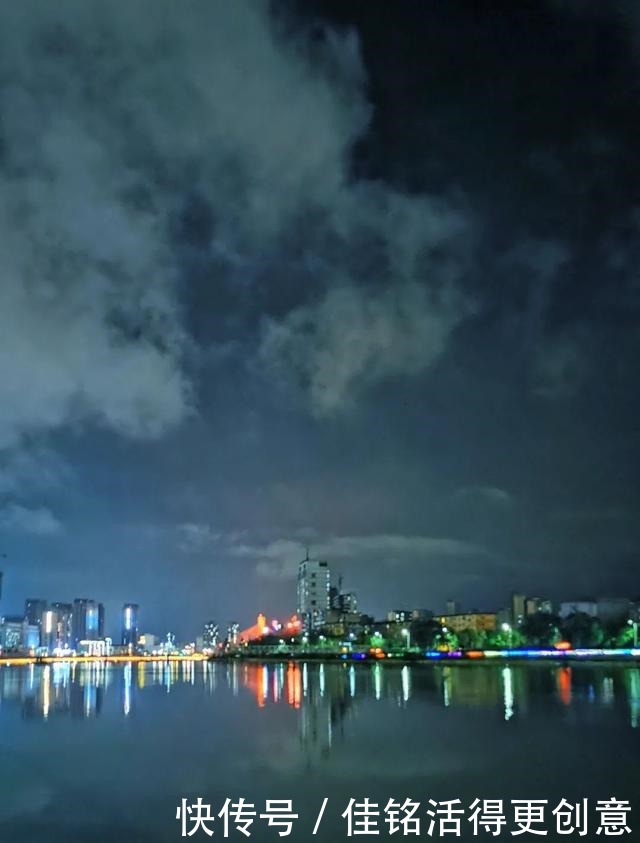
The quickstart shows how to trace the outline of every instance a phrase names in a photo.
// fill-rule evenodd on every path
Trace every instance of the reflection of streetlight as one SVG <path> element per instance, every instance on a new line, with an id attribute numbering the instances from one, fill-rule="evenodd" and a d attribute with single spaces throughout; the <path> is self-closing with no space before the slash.
<path id="1" fill-rule="evenodd" d="M 638 621 L 631 619 L 629 619 L 627 624 L 633 627 L 634 643 L 634 649 L 638 649 Z"/>
<path id="2" fill-rule="evenodd" d="M 402 635 L 407 639 L 407 649 L 409 649 L 411 645 L 410 644 L 410 630 L 404 627 L 401 631 Z"/>

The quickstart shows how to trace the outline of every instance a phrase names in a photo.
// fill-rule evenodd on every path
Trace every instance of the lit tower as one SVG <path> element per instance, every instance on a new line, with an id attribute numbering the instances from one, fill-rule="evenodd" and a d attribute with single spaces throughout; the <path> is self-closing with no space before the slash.
<path id="1" fill-rule="evenodd" d="M 138 643 L 138 612 L 139 608 L 138 604 L 126 603 L 123 607 L 122 642 L 122 646 L 136 648 Z"/>
<path id="2" fill-rule="evenodd" d="M 307 551 L 306 557 L 299 565 L 297 592 L 298 602 L 297 611 L 306 629 L 316 629 L 324 624 L 327 612 L 331 607 L 331 575 L 328 561 L 310 559 Z"/>

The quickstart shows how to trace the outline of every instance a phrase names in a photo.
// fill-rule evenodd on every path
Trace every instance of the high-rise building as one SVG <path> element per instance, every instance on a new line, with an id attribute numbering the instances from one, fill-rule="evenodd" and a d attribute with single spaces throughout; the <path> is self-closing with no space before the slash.
<path id="1" fill-rule="evenodd" d="M 512 593 L 512 623 L 514 627 L 518 627 L 522 625 L 525 617 L 525 613 L 526 605 L 525 607 L 526 596 L 521 593 Z"/>
<path id="2" fill-rule="evenodd" d="M 80 641 L 97 640 L 104 636 L 104 605 L 93 600 L 85 598 L 76 598 L 73 604 L 72 631 L 73 646 L 77 649 Z"/>
<path id="3" fill-rule="evenodd" d="M 70 603 L 60 602 L 53 602 L 48 611 L 53 611 L 55 627 L 54 630 L 54 642 L 53 646 L 62 649 L 71 649 L 72 645 L 73 623 L 73 608 Z"/>
<path id="4" fill-rule="evenodd" d="M 331 608 L 331 576 L 328 561 L 310 559 L 308 555 L 299 565 L 297 589 L 298 603 L 297 612 L 305 628 L 310 629 L 318 628 L 324 623 L 327 611 Z"/>
<path id="5" fill-rule="evenodd" d="M 456 615 L 460 613 L 461 609 L 460 603 L 453 599 L 448 599 L 446 602 L 446 615 Z"/>
<path id="6" fill-rule="evenodd" d="M 47 609 L 47 601 L 40 598 L 28 598 L 25 602 L 25 608 L 24 613 L 27 623 L 31 626 L 37 626 L 39 631 L 39 645 L 41 642 L 42 636 L 41 632 L 43 615 Z"/>
<path id="7" fill-rule="evenodd" d="M 123 607 L 122 637 L 121 642 L 123 646 L 136 648 L 138 644 L 138 612 L 139 608 L 138 604 L 127 603 Z"/>

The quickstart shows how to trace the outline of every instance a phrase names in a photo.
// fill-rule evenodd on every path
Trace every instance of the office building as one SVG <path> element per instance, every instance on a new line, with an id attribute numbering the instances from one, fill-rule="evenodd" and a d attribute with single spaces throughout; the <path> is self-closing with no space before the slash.
<path id="1" fill-rule="evenodd" d="M 329 565 L 326 561 L 310 559 L 308 555 L 299 565 L 297 592 L 298 601 L 297 612 L 305 629 L 318 629 L 324 622 L 328 611 L 331 607 L 331 577 Z"/>
<path id="2" fill-rule="evenodd" d="M 446 615 L 456 615 L 460 613 L 461 606 L 459 602 L 453 599 L 448 599 L 446 602 Z"/>
<path id="3" fill-rule="evenodd" d="M 24 615 L 26 620 L 29 625 L 38 627 L 40 639 L 41 637 L 41 632 L 43 616 L 47 608 L 47 601 L 40 598 L 28 598 L 25 602 L 25 606 Z"/>
<path id="4" fill-rule="evenodd" d="M 78 598 L 74 600 L 72 614 L 72 639 L 74 648 L 78 650 L 79 642 L 84 641 L 97 640 L 104 637 L 104 605 L 91 599 L 83 598 Z"/>
<path id="5" fill-rule="evenodd" d="M 526 596 L 521 593 L 512 593 L 512 623 L 513 627 L 517 627 L 521 626 L 524 620 L 526 612 Z"/>
<path id="6" fill-rule="evenodd" d="M 122 646 L 127 647 L 136 648 L 138 644 L 138 614 L 139 608 L 138 604 L 126 603 L 123 607 L 122 637 L 121 640 Z"/>

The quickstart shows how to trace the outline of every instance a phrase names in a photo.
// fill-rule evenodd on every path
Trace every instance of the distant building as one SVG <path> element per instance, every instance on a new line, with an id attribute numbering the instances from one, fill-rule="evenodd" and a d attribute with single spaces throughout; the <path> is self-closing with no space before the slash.
<path id="1" fill-rule="evenodd" d="M 4 650 L 21 650 L 23 647 L 27 624 L 24 618 L 20 616 L 7 616 L 2 618 L 0 625 L 0 647 Z"/>
<path id="2" fill-rule="evenodd" d="M 597 610 L 598 618 L 604 623 L 617 623 L 625 621 L 630 618 L 632 611 L 632 605 L 630 600 L 626 598 L 620 598 L 605 597 L 597 599 Z"/>
<path id="3" fill-rule="evenodd" d="M 148 633 L 144 633 L 139 636 L 138 641 L 139 646 L 147 653 L 151 653 L 160 645 L 160 640 L 158 636 Z"/>
<path id="4" fill-rule="evenodd" d="M 563 619 L 577 613 L 585 614 L 594 617 L 598 617 L 598 606 L 596 600 L 584 599 L 583 600 L 571 601 L 564 601 L 560 603 L 559 612 L 559 616 Z"/>
<path id="5" fill-rule="evenodd" d="M 456 615 L 460 613 L 460 603 L 457 601 L 449 598 L 446 602 L 446 615 Z"/>
<path id="6" fill-rule="evenodd" d="M 227 633 L 227 640 L 229 644 L 237 644 L 239 640 L 240 631 L 240 627 L 239 623 L 235 622 L 231 622 L 228 626 Z"/>
<path id="7" fill-rule="evenodd" d="M 537 597 L 527 597 L 525 601 L 525 615 L 530 616 L 541 613 L 549 614 L 553 614 L 553 604 L 551 600 L 547 598 Z"/>
<path id="8" fill-rule="evenodd" d="M 409 623 L 412 619 L 412 610 L 408 609 L 396 609 L 388 611 L 387 615 L 387 622 L 392 623 Z"/>
<path id="9" fill-rule="evenodd" d="M 30 626 L 36 626 L 38 629 L 39 640 L 36 646 L 40 645 L 42 621 L 44 613 L 47 609 L 47 601 L 40 598 L 28 598 L 25 603 L 24 615 L 27 622 Z"/>
<path id="10" fill-rule="evenodd" d="M 413 609 L 411 612 L 411 619 L 414 621 L 427 621 L 433 619 L 433 612 L 428 609 Z"/>
<path id="11" fill-rule="evenodd" d="M 438 620 L 442 626 L 453 632 L 470 631 L 494 631 L 497 627 L 497 613 L 470 612 L 451 615 L 444 615 L 439 617 Z"/>
<path id="12" fill-rule="evenodd" d="M 54 621 L 55 625 L 54 634 L 54 642 L 53 646 L 62 649 L 72 649 L 73 623 L 73 607 L 71 603 L 57 602 L 53 602 L 48 610 L 54 613 Z"/>
<path id="13" fill-rule="evenodd" d="M 219 639 L 219 631 L 218 624 L 213 621 L 207 621 L 204 626 L 204 630 L 202 638 L 202 649 L 207 649 L 214 650 L 217 648 Z"/>
<path id="14" fill-rule="evenodd" d="M 520 593 L 512 593 L 512 606 L 511 615 L 512 624 L 515 628 L 521 626 L 524 620 L 526 613 L 526 598 L 524 594 Z"/>
<path id="15" fill-rule="evenodd" d="M 83 598 L 78 598 L 74 600 L 72 614 L 72 639 L 74 648 L 78 648 L 80 641 L 85 641 L 98 640 L 104 638 L 104 605 L 91 599 Z"/>
<path id="16" fill-rule="evenodd" d="M 297 594 L 298 600 L 297 613 L 306 629 L 317 629 L 325 622 L 326 614 L 331 607 L 331 577 L 329 565 L 326 561 L 309 559 L 308 555 L 299 565 L 297 588 Z"/>
<path id="17" fill-rule="evenodd" d="M 122 633 L 121 642 L 123 647 L 129 647 L 135 649 L 138 644 L 138 614 L 139 608 L 138 604 L 127 603 L 123 605 L 122 628 Z"/>

